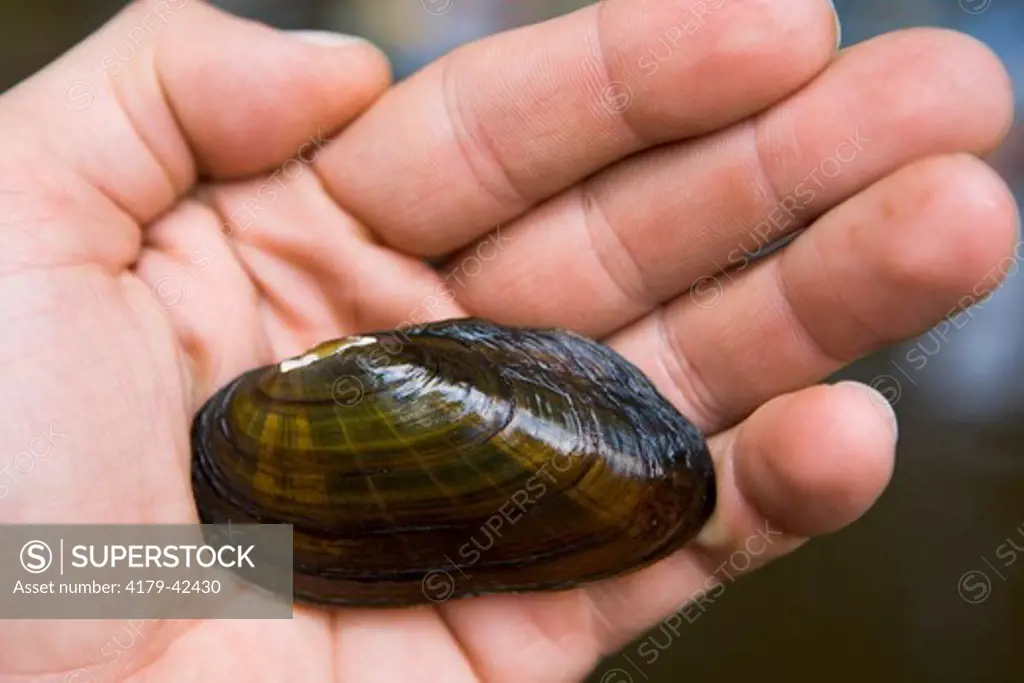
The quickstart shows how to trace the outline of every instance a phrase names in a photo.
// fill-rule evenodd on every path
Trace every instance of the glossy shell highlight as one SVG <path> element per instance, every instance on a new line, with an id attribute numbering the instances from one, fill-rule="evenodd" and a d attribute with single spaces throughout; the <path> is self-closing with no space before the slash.
<path id="1" fill-rule="evenodd" d="M 429 324 L 414 331 L 366 334 L 327 342 L 298 357 L 247 372 L 217 392 L 198 412 L 193 425 L 193 486 L 200 519 L 205 523 L 285 523 L 294 525 L 294 598 L 317 604 L 399 606 L 493 593 L 557 590 L 638 569 L 684 546 L 705 524 L 715 506 L 715 476 L 704 438 L 633 365 L 605 346 L 570 332 L 502 327 L 480 320 L 466 319 Z"/>

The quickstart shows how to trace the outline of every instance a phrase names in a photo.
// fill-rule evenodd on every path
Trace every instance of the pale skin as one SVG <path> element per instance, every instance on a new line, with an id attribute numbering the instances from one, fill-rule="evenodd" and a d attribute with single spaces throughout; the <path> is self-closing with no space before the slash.
<path id="1" fill-rule="evenodd" d="M 608 655 L 715 584 L 726 582 L 858 519 L 880 495 L 891 476 L 897 427 L 886 401 L 860 384 L 817 384 L 858 357 L 917 334 L 997 286 L 1016 245 L 1017 210 L 1003 181 L 978 158 L 997 147 L 1012 118 L 1009 80 L 991 52 L 967 37 L 933 29 L 893 34 L 838 52 L 832 10 L 821 0 L 726 2 L 693 23 L 684 0 L 609 0 L 554 21 L 493 37 L 454 52 L 391 91 L 385 58 L 367 43 L 313 44 L 193 3 L 177 3 L 157 21 L 149 15 L 159 3 L 135 4 L 55 64 L 0 97 L 0 356 L 3 360 L 1 466 L 48 434 L 53 446 L 5 473 L 0 523 L 195 522 L 190 490 L 188 428 L 193 412 L 213 390 L 243 370 L 298 353 L 324 339 L 428 319 L 476 315 L 508 324 L 565 326 L 602 339 L 641 367 L 669 399 L 708 432 L 719 475 L 717 515 L 688 549 L 635 574 L 558 594 L 492 597 L 405 610 L 297 609 L 292 621 L 184 621 L 147 624 L 137 644 L 101 672 L 101 647 L 123 631 L 121 622 L 0 622 L 0 681 L 70 680 L 179 681 L 578 681 Z M 756 264 L 745 264 L 741 251 L 806 227 L 794 244 Z M 738 566 L 729 556 L 745 547 L 754 561 Z M 132 55 L 127 36 L 149 24 Z M 311 164 L 281 164 L 301 152 Z"/>

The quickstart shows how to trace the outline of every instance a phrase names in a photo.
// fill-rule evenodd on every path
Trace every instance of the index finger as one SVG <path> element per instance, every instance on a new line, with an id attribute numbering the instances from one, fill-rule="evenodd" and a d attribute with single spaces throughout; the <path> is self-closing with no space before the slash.
<path id="1" fill-rule="evenodd" d="M 145 223 L 166 211 L 203 175 L 219 178 L 245 177 L 271 169 L 304 152 L 309 154 L 369 105 L 387 86 L 391 74 L 381 52 L 363 40 L 337 38 L 333 44 L 287 35 L 260 24 L 234 17 L 203 3 L 184 0 L 135 1 L 99 30 L 46 68 L 0 96 L 0 160 L 9 163 L 10 175 L 30 180 L 34 190 L 54 186 L 77 198 L 100 196 L 136 222 Z M 121 215 L 99 219 L 107 233 L 112 223 L 132 231 L 131 221 Z M 79 217 L 96 212 L 94 208 L 76 212 Z"/>

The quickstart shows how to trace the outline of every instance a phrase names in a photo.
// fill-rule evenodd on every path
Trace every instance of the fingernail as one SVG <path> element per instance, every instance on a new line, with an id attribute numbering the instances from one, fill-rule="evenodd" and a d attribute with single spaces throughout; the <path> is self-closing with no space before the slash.
<path id="1" fill-rule="evenodd" d="M 292 30 L 283 32 L 305 42 L 323 46 L 340 46 L 363 42 L 368 42 L 363 38 L 347 34 L 333 32 L 316 30 Z"/>
<path id="2" fill-rule="evenodd" d="M 837 384 L 845 384 L 858 387 L 859 389 L 868 393 L 873 403 L 878 409 L 882 413 L 887 417 L 891 424 L 894 437 L 898 438 L 899 430 L 898 419 L 892 403 L 875 387 L 860 382 L 852 381 L 842 381 Z"/>
<path id="3" fill-rule="evenodd" d="M 836 49 L 840 49 L 842 42 L 842 27 L 840 18 L 837 8 L 836 10 L 835 0 L 830 0 L 835 22 L 836 44 Z"/>
<path id="4" fill-rule="evenodd" d="M 717 509 L 709 519 L 694 540 L 698 544 L 704 548 L 716 549 L 726 547 L 730 536 L 729 531 L 722 517 L 722 513 Z"/>

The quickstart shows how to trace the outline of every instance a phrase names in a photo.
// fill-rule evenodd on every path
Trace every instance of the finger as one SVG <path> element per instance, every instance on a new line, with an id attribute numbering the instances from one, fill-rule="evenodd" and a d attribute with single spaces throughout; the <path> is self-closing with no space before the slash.
<path id="1" fill-rule="evenodd" d="M 423 322 L 428 318 L 455 318 L 467 315 L 453 301 L 435 271 L 418 259 L 397 254 L 367 238 L 361 226 L 327 197 L 314 173 L 302 164 L 275 179 L 259 178 L 227 183 L 215 183 L 205 188 L 202 201 L 187 198 L 147 228 L 147 248 L 138 260 L 135 269 L 171 322 L 190 359 L 193 403 L 198 407 L 212 392 L 246 369 L 306 351 L 322 341 L 366 330 L 392 329 Z"/>
<path id="2" fill-rule="evenodd" d="M 640 5 L 630 0 L 609 0 L 542 24 L 492 37 L 455 51 L 389 93 L 330 148 L 320 160 L 320 169 L 334 198 L 376 229 L 387 244 L 418 254 L 436 256 L 451 251 L 591 173 L 646 146 L 708 132 L 755 113 L 792 92 L 824 68 L 835 49 L 835 14 L 824 0 L 758 0 L 754 2 L 651 0 Z"/>
<path id="3" fill-rule="evenodd" d="M 346 609 L 338 613 L 334 621 L 334 680 L 367 683 L 391 683 L 395 681 L 441 681 L 459 683 L 484 680 L 477 676 L 464 656 L 451 632 L 435 610 L 428 606 L 400 610 L 360 609 Z"/>
<path id="4" fill-rule="evenodd" d="M 99 31 L 56 62 L 0 98 L 0 124 L 6 132 L 4 146 L 27 161 L 21 175 L 36 175 L 49 186 L 63 184 L 62 167 L 68 168 L 69 194 L 89 198 L 82 181 L 140 222 L 148 221 L 168 208 L 194 181 L 199 171 L 221 176 L 245 175 L 271 168 L 304 150 L 308 154 L 370 103 L 386 86 L 389 70 L 379 51 L 363 41 L 350 40 L 333 47 L 312 43 L 221 12 L 204 3 L 180 0 L 133 3 Z"/>
<path id="5" fill-rule="evenodd" d="M 751 267 L 710 280 L 613 336 L 609 343 L 640 366 L 683 411 L 710 433 L 734 422 L 771 397 L 816 382 L 859 357 L 922 332 L 994 289 L 1015 266 L 1022 249 L 1016 242 L 1017 213 L 1012 195 L 998 176 L 982 162 L 968 154 L 931 158 L 909 165 L 831 211 L 784 250 Z"/>
<path id="6" fill-rule="evenodd" d="M 791 552 L 811 537 L 832 533 L 855 521 L 873 505 L 891 479 L 897 435 L 896 418 L 889 404 L 881 395 L 862 384 L 846 382 L 831 386 L 817 386 L 773 399 L 753 413 L 746 421 L 710 440 L 719 478 L 717 511 L 696 541 L 673 558 L 630 576 L 596 585 L 588 591 L 596 612 L 605 619 L 604 652 L 622 644 L 681 606 L 678 622 L 695 620 L 739 577 Z"/>
<path id="7" fill-rule="evenodd" d="M 849 49 L 816 81 L 759 117 L 704 139 L 681 143 L 633 157 L 580 184 L 501 230 L 510 246 L 480 277 L 462 278 L 449 271 L 449 280 L 460 303 L 476 313 L 505 323 L 567 327 L 600 337 L 646 313 L 659 303 L 686 290 L 697 278 L 727 268 L 742 267 L 756 251 L 800 228 L 826 210 L 907 163 L 927 155 L 965 151 L 984 155 L 1000 142 L 1012 120 L 1012 91 L 1005 70 L 988 48 L 969 37 L 947 31 L 926 29 L 890 34 Z"/>
<path id="8" fill-rule="evenodd" d="M 891 476 L 896 432 L 893 413 L 881 396 L 860 384 L 844 383 L 833 386 L 820 386 L 771 400 L 738 426 L 709 440 L 718 476 L 717 509 L 711 521 L 694 544 L 667 559 L 635 573 L 562 594 L 507 596 L 444 605 L 443 612 L 483 680 L 504 681 L 520 680 L 541 681 L 581 680 L 602 654 L 607 654 L 678 609 L 666 623 L 678 628 L 686 620 L 694 620 L 741 575 L 793 550 L 809 536 L 832 532 L 856 519 L 876 500 Z"/>

